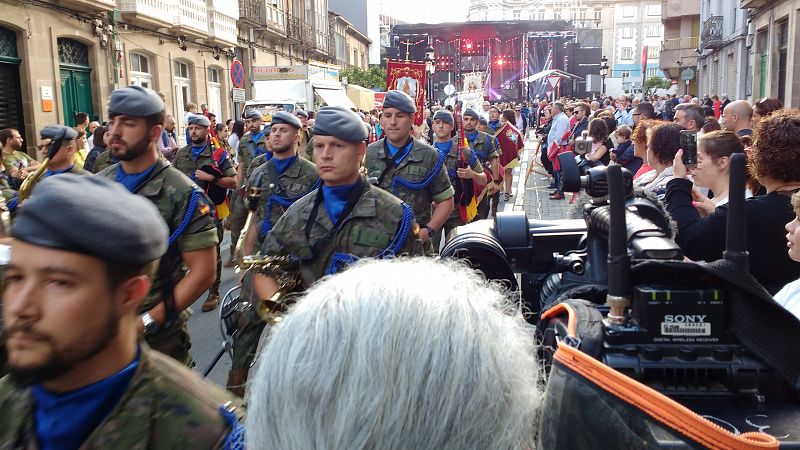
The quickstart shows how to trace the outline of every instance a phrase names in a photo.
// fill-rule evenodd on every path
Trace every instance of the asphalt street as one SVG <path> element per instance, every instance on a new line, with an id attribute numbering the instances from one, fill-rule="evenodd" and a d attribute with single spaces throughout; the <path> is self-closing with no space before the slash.
<path id="1" fill-rule="evenodd" d="M 201 312 L 201 306 L 207 294 L 203 294 L 191 307 L 193 313 L 189 322 L 189 327 L 192 343 L 191 353 L 197 364 L 195 370 L 202 373 L 211 362 L 223 344 L 219 316 L 220 307 L 210 312 Z M 230 367 L 230 357 L 226 352 L 208 375 L 208 379 L 224 387 L 227 377 L 227 373 Z M 235 273 L 233 268 L 223 268 L 222 281 L 220 290 L 221 296 L 239 284 L 239 275 Z M 229 258 L 229 232 L 226 230 L 222 248 L 222 256 L 223 262 Z"/>

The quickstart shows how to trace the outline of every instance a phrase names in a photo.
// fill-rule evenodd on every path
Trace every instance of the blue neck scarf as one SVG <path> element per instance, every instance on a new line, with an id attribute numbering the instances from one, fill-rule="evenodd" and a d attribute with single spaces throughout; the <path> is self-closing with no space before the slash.
<path id="1" fill-rule="evenodd" d="M 193 145 L 191 147 L 192 154 L 195 161 L 199 158 L 200 154 L 204 151 L 207 146 L 207 144 L 205 143 L 198 147 L 197 147 Z"/>
<path id="2" fill-rule="evenodd" d="M 338 223 L 340 216 L 346 205 L 351 192 L 357 183 L 344 186 L 330 186 L 322 185 L 323 201 L 324 205 L 329 216 L 334 225 Z"/>
<path id="3" fill-rule="evenodd" d="M 470 143 L 474 142 L 477 138 L 478 136 L 478 132 L 477 130 L 470 133 L 469 132 L 465 132 L 465 136 Z"/>
<path id="4" fill-rule="evenodd" d="M 251 139 L 256 145 L 265 135 L 265 131 L 266 130 L 262 129 L 256 134 L 252 134 Z"/>
<path id="5" fill-rule="evenodd" d="M 288 158 L 284 159 L 280 159 L 274 158 L 273 159 L 274 164 L 279 175 L 284 173 L 298 158 L 296 154 L 295 156 Z"/>
<path id="6" fill-rule="evenodd" d="M 499 119 L 497 120 L 488 121 L 488 124 L 492 131 L 494 132 L 499 127 L 500 121 Z"/>
<path id="7" fill-rule="evenodd" d="M 450 151 L 452 147 L 452 142 L 453 141 L 449 140 L 445 142 L 435 142 L 434 145 L 439 152 L 440 154 L 447 155 Z"/>
<path id="8" fill-rule="evenodd" d="M 55 171 L 51 170 L 46 170 L 44 176 L 46 178 L 51 176 L 54 175 L 62 174 L 70 171 L 73 169 L 74 165 L 72 165 L 65 169 Z"/>
<path id="9" fill-rule="evenodd" d="M 396 164 L 399 164 L 402 160 L 406 158 L 410 152 L 413 146 L 413 137 L 406 146 L 402 148 L 396 147 L 389 142 L 388 139 L 385 142 L 390 153 Z M 396 156 L 400 153 L 399 157 Z"/>
<path id="10" fill-rule="evenodd" d="M 148 169 L 140 173 L 128 174 L 124 172 L 121 165 L 117 165 L 115 180 L 125 186 L 130 192 L 134 192 L 147 178 L 154 169 L 157 163 Z"/>
<path id="11" fill-rule="evenodd" d="M 140 355 L 137 351 L 137 357 L 125 368 L 109 377 L 90 385 L 68 393 L 54 394 L 37 384 L 32 386 L 32 392 L 35 402 L 35 431 L 39 446 L 42 450 L 70 450 L 77 449 L 112 411 L 126 391 L 140 361 Z"/>

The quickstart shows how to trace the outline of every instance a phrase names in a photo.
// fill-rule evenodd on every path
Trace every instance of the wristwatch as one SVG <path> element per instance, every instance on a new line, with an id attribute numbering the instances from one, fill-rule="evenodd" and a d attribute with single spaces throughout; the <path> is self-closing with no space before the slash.
<path id="1" fill-rule="evenodd" d="M 144 335 L 148 335 L 155 332 L 160 328 L 160 324 L 150 315 L 149 311 L 148 311 L 140 315 L 140 319 L 141 319 L 144 326 Z"/>
<path id="2" fill-rule="evenodd" d="M 429 226 L 426 226 L 425 228 L 428 234 L 429 238 L 433 238 L 435 235 L 437 231 L 433 228 Z"/>

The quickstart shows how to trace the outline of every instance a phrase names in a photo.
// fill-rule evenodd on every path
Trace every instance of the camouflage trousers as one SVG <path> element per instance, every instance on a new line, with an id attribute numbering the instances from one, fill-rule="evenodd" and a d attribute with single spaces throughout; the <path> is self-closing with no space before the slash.
<path id="1" fill-rule="evenodd" d="M 246 220 L 248 211 L 245 206 L 244 201 L 239 194 L 240 191 L 237 189 L 232 193 L 231 212 L 227 219 L 230 224 L 231 240 L 232 244 L 240 236 Z"/>
<path id="2" fill-rule="evenodd" d="M 247 308 L 239 317 L 237 332 L 233 337 L 231 369 L 228 375 L 227 388 L 232 393 L 244 398 L 245 388 L 249 370 L 256 356 L 260 339 L 266 324 L 253 308 Z M 254 302 L 256 297 L 252 294 L 252 273 L 246 273 L 243 278 L 239 301 Z"/>
<path id="3" fill-rule="evenodd" d="M 180 314 L 179 318 L 172 324 L 146 336 L 146 343 L 153 349 L 161 352 L 190 367 L 194 367 L 194 362 L 190 354 L 191 345 L 191 341 L 188 328 L 188 320 L 191 314 L 189 311 L 184 310 Z"/>
<path id="4" fill-rule="evenodd" d="M 217 230 L 218 242 L 216 246 L 216 253 L 217 257 L 216 266 L 216 278 L 209 291 L 209 294 L 215 294 L 219 295 L 219 288 L 221 284 L 221 280 L 223 264 L 221 257 L 221 246 L 223 241 L 224 235 L 224 231 L 223 222 L 220 220 L 215 220 Z"/>

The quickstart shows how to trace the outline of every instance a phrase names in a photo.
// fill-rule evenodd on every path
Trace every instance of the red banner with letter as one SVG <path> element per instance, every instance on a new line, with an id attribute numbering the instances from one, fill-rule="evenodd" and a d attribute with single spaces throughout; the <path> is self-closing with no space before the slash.
<path id="1" fill-rule="evenodd" d="M 417 111 L 414 118 L 415 125 L 421 126 L 423 122 L 426 92 L 426 76 L 425 63 L 421 62 L 394 60 L 388 60 L 387 65 L 387 90 L 397 90 L 407 93 L 415 102 Z"/>

